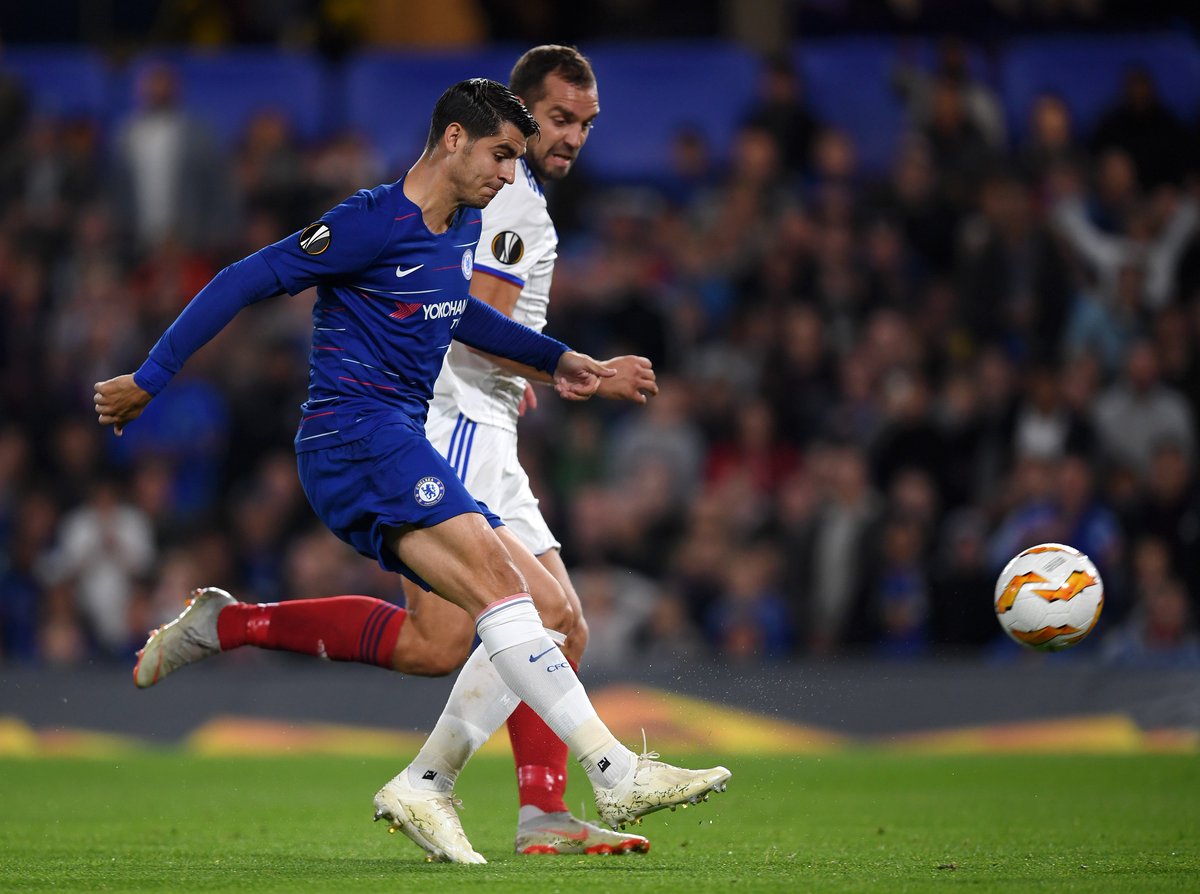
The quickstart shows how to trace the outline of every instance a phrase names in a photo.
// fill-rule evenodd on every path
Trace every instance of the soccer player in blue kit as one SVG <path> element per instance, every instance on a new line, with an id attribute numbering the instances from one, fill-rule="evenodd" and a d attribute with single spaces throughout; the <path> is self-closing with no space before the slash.
<path id="1" fill-rule="evenodd" d="M 262 299 L 317 286 L 308 396 L 295 442 L 301 479 L 312 507 L 327 526 L 357 550 L 468 611 L 496 675 L 500 704 L 509 711 L 524 700 L 568 746 L 593 784 L 598 815 L 613 828 L 656 810 L 697 800 L 724 787 L 731 774 L 723 767 L 692 772 L 625 749 L 600 720 L 558 642 L 572 621 L 560 589 L 543 586 L 548 572 L 488 508 L 472 498 L 446 459 L 426 440 L 423 425 L 442 360 L 452 340 L 546 372 L 564 399 L 588 399 L 612 369 L 506 317 L 467 293 L 483 209 L 513 177 L 537 123 L 511 92 L 493 80 L 473 79 L 449 87 L 435 106 L 425 153 L 400 181 L 357 193 L 302 231 L 223 269 L 180 314 L 135 373 L 96 384 L 95 407 L 100 422 L 121 432 L 168 383 L 190 356 L 228 324 L 241 308 Z M 135 681 L 143 687 L 194 658 L 248 644 L 391 667 L 404 610 L 370 597 L 348 596 L 260 605 L 239 603 L 219 589 L 207 588 L 172 625 L 188 632 L 173 651 L 154 647 L 163 632 L 150 638 L 135 668 Z M 459 827 L 450 797 L 377 806 L 377 812 L 439 860 L 486 862 L 464 841 L 426 837 L 429 828 Z M 552 594 L 540 615 L 534 599 L 542 592 Z"/>

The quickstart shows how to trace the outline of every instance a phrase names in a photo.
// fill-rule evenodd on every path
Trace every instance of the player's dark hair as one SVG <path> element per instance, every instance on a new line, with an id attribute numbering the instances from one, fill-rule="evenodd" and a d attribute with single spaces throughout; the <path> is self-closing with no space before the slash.
<path id="1" fill-rule="evenodd" d="M 546 95 L 545 80 L 549 74 L 556 74 L 569 84 L 586 89 L 595 86 L 596 80 L 589 60 L 574 47 L 555 45 L 542 45 L 531 49 L 520 57 L 511 72 L 509 85 L 512 92 L 521 97 L 527 105 L 532 106 Z"/>
<path id="2" fill-rule="evenodd" d="M 497 81 L 481 78 L 472 78 L 453 85 L 444 92 L 435 105 L 426 146 L 427 151 L 433 148 L 451 123 L 461 124 L 471 141 L 497 134 L 505 122 L 513 124 L 527 140 L 539 132 L 539 126 L 527 109 L 507 87 Z"/>

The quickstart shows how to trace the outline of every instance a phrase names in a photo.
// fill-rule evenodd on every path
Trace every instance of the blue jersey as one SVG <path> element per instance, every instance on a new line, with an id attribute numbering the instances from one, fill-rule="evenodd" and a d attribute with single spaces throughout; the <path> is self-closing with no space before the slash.
<path id="1" fill-rule="evenodd" d="M 552 372 L 567 346 L 517 323 L 468 295 L 474 252 L 481 228 L 481 212 L 460 207 L 445 233 L 433 234 L 425 225 L 420 208 L 405 196 L 401 181 L 358 192 L 303 230 L 222 270 L 193 300 L 165 332 L 133 378 L 150 395 L 158 395 L 191 354 L 223 328 L 243 306 L 285 291 L 292 294 L 317 286 L 308 397 L 303 406 L 295 447 L 300 452 L 357 441 L 384 425 L 398 423 L 422 434 L 428 404 L 451 339 Z"/>
<path id="2" fill-rule="evenodd" d="M 447 232 L 435 235 L 425 226 L 420 209 L 404 195 L 401 182 L 358 192 L 299 233 L 262 250 L 261 255 L 289 294 L 317 286 L 307 402 L 303 406 L 295 447 L 300 451 L 358 439 L 383 424 L 405 421 L 422 428 L 433 387 L 454 329 L 466 307 L 475 247 L 481 230 L 481 213 L 476 209 L 460 208 Z"/>

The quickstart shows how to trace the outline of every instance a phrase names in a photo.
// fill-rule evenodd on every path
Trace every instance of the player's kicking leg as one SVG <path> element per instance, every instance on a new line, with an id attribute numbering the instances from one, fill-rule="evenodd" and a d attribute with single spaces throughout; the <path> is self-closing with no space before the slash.
<path id="1" fill-rule="evenodd" d="M 438 592 L 465 608 L 476 620 L 476 631 L 504 689 L 479 694 L 479 699 L 501 704 L 523 700 L 539 714 L 572 751 L 592 783 L 601 820 L 614 829 L 656 810 L 699 801 L 711 791 L 722 791 L 731 775 L 723 766 L 694 772 L 657 761 L 655 753 L 638 756 L 620 744 L 597 716 L 583 688 L 559 646 L 543 626 L 512 556 L 528 556 L 528 550 L 503 527 L 493 532 L 482 515 L 467 512 L 432 527 L 391 532 L 389 543 L 402 563 L 424 579 Z M 502 717 L 490 728 L 476 727 L 474 739 L 463 746 L 476 749 L 498 725 Z"/>
<path id="2" fill-rule="evenodd" d="M 528 706 L 521 702 L 507 719 L 518 777 L 519 811 L 514 850 L 524 854 L 605 854 L 646 853 L 650 842 L 642 836 L 614 831 L 572 816 L 563 799 L 566 782 L 568 748 Z M 507 689 L 482 651 L 477 659 L 464 665 L 444 712 L 417 758 L 392 782 L 408 789 L 449 791 L 474 750 L 460 747 L 471 740 L 473 730 L 493 729 L 504 722 L 503 713 L 491 716 L 492 707 L 476 696 L 479 691 Z M 466 612 L 434 594 L 408 584 L 406 593 L 409 615 L 402 641 L 397 646 L 396 669 L 410 673 L 444 673 L 451 668 L 436 665 L 450 657 L 456 667 L 468 655 L 475 628 Z M 533 593 L 544 594 L 548 589 L 574 606 L 576 622 L 562 649 L 574 667 L 586 639 L 579 635 L 578 600 L 564 594 L 542 556 L 536 562 L 525 552 L 514 557 Z M 402 642 L 410 637 L 410 631 L 418 631 L 426 645 L 406 651 Z M 546 599 L 535 599 L 541 612 Z M 513 706 L 503 705 L 504 714 Z"/>
<path id="3" fill-rule="evenodd" d="M 515 848 L 519 854 L 607 854 L 648 853 L 651 843 L 642 836 L 616 831 L 575 818 L 568 810 L 564 799 L 569 752 L 567 746 L 528 705 L 522 703 L 509 718 L 507 724 L 518 776 L 519 817 Z M 576 673 L 587 643 L 588 629 L 580 601 L 556 546 L 539 553 L 537 560 L 558 584 L 575 612 L 576 622 L 568 634 L 563 650 Z"/>

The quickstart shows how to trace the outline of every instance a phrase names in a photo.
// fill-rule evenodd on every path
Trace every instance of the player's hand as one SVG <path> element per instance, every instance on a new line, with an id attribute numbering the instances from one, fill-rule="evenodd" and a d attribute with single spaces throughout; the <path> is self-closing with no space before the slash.
<path id="1" fill-rule="evenodd" d="M 523 417 L 527 411 L 531 411 L 537 408 L 538 403 L 536 393 L 530 382 L 526 381 L 522 398 L 518 406 L 518 416 Z"/>
<path id="2" fill-rule="evenodd" d="M 634 355 L 623 355 L 605 361 L 605 365 L 616 370 L 615 376 L 600 380 L 597 396 L 608 399 L 630 401 L 641 404 L 647 403 L 649 397 L 657 395 L 659 390 L 656 381 L 656 377 L 651 361 L 647 358 Z"/>
<path id="3" fill-rule="evenodd" d="M 601 380 L 615 376 L 617 371 L 584 354 L 572 351 L 563 353 L 553 374 L 554 385 L 559 396 L 567 400 L 581 401 L 589 399 L 598 390 Z"/>
<path id="4" fill-rule="evenodd" d="M 139 417 L 152 398 L 150 394 L 136 385 L 131 373 L 95 384 L 94 401 L 99 423 L 103 425 L 112 425 L 116 434 L 120 436 L 128 423 Z"/>

